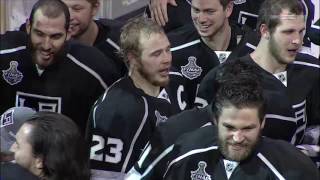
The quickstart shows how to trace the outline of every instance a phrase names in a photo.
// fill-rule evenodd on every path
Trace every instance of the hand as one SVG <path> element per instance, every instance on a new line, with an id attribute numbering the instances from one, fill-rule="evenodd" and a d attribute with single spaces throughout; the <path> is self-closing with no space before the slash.
<path id="1" fill-rule="evenodd" d="M 164 25 L 168 22 L 167 5 L 168 4 L 169 4 L 173 6 L 177 6 L 176 1 L 174 0 L 150 0 L 149 7 L 151 14 L 151 18 L 158 24 L 162 26 L 166 26 Z"/>

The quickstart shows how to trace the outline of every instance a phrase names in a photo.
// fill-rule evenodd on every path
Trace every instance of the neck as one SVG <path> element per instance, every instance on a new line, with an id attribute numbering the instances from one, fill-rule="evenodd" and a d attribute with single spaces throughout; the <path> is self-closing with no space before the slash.
<path id="1" fill-rule="evenodd" d="M 226 21 L 222 28 L 216 33 L 212 36 L 208 37 L 201 37 L 205 44 L 211 49 L 215 51 L 223 51 L 227 50 L 228 47 L 230 42 L 231 36 L 231 28 L 228 21 Z"/>
<path id="2" fill-rule="evenodd" d="M 78 37 L 75 38 L 75 39 L 84 44 L 91 46 L 93 46 L 94 43 L 98 35 L 99 30 L 97 24 L 93 21 L 92 20 L 88 28 L 83 34 Z"/>
<path id="3" fill-rule="evenodd" d="M 152 84 L 140 74 L 137 70 L 134 70 L 129 72 L 129 75 L 133 81 L 133 82 L 135 86 L 136 87 L 144 91 L 144 93 L 145 93 L 150 96 L 157 97 L 159 95 L 160 91 L 160 87 Z"/>
<path id="4" fill-rule="evenodd" d="M 261 39 L 256 49 L 253 53 L 250 54 L 251 58 L 262 68 L 272 74 L 273 74 L 285 71 L 287 66 L 288 65 L 284 64 L 279 63 L 279 62 L 270 51 L 270 49 L 268 46 L 268 40 L 261 38 Z"/>

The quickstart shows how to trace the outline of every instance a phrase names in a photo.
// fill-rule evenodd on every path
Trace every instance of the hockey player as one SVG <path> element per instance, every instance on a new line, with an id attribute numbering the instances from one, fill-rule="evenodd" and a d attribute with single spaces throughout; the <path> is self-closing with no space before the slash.
<path id="1" fill-rule="evenodd" d="M 127 69 L 124 63 L 118 55 L 119 47 L 118 43 L 120 35 L 120 29 L 123 24 L 119 22 L 114 20 L 101 19 L 97 20 L 92 19 L 96 16 L 100 6 L 100 0 L 62 0 L 69 7 L 70 17 L 70 25 L 69 30 L 70 36 L 74 39 L 79 41 L 87 45 L 96 47 L 108 57 L 113 60 L 116 66 L 117 70 L 122 76 L 127 73 Z"/>
<path id="2" fill-rule="evenodd" d="M 88 132 L 87 136 L 90 143 L 90 159 L 93 178 L 114 179 L 122 179 L 124 175 L 133 165 L 137 160 L 143 149 L 149 140 L 152 133 L 157 125 L 165 121 L 171 114 L 171 109 L 170 104 L 166 101 L 157 97 L 160 91 L 160 87 L 166 86 L 169 82 L 169 69 L 171 65 L 171 59 L 170 44 L 162 28 L 149 19 L 141 17 L 130 21 L 124 27 L 120 37 L 121 53 L 129 67 L 129 76 L 122 78 L 111 86 L 102 96 L 93 107 L 90 116 Z"/>
<path id="3" fill-rule="evenodd" d="M 65 114 L 77 122 L 80 128 L 84 132 L 90 109 L 94 102 L 105 89 L 120 77 L 115 71 L 114 64 L 99 51 L 94 48 L 81 45 L 74 42 L 67 42 L 67 32 L 69 25 L 69 12 L 67 6 L 61 1 L 40 0 L 34 5 L 27 26 L 27 34 L 20 32 L 8 32 L 0 37 L 0 59 L 1 57 L 0 67 L 2 75 L 0 79 L 0 113 L 11 107 L 16 106 L 25 106 L 30 107 L 38 111 L 51 111 Z"/>
<path id="4" fill-rule="evenodd" d="M 243 55 L 254 50 L 247 46 L 248 35 L 255 33 L 241 28 L 234 24 L 230 24 L 228 19 L 232 11 L 233 4 L 231 0 L 192 0 L 191 13 L 193 24 L 187 25 L 180 28 L 175 31 L 171 32 L 168 36 L 172 46 L 173 66 L 176 72 L 170 74 L 170 79 L 185 79 L 177 81 L 179 84 L 174 84 L 170 83 L 166 90 L 170 99 L 170 102 L 177 106 L 180 111 L 183 110 L 192 108 L 194 105 L 195 97 L 198 85 L 207 72 L 214 67 L 224 62 L 228 59 L 231 59 L 240 55 L 240 51 Z"/>
<path id="5" fill-rule="evenodd" d="M 280 179 L 295 180 L 306 179 L 311 180 L 320 178 L 319 172 L 314 163 L 305 155 L 295 147 L 287 142 L 280 140 L 273 140 L 269 138 L 260 136 L 265 125 L 265 106 L 262 87 L 257 83 L 257 79 L 252 78 L 248 73 L 246 78 L 239 78 L 227 79 L 224 83 L 220 84 L 215 97 L 215 102 L 212 106 L 213 120 L 217 126 L 209 126 L 201 128 L 193 132 L 186 134 L 178 139 L 174 145 L 173 149 L 169 155 L 171 160 L 168 164 L 163 179 L 178 180 L 189 180 L 208 179 L 231 180 L 243 179 L 276 180 Z"/>

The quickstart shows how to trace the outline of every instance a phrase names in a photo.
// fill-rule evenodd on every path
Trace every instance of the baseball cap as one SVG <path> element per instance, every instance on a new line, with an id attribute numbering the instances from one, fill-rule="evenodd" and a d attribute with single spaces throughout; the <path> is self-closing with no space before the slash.
<path id="1" fill-rule="evenodd" d="M 0 140 L 1 148 L 1 152 L 9 152 L 10 148 L 15 141 L 15 136 L 18 131 L 20 127 L 25 121 L 29 119 L 37 112 L 32 109 L 27 107 L 14 107 L 9 109 L 2 114 L 0 118 L 0 134 L 1 142 Z"/>

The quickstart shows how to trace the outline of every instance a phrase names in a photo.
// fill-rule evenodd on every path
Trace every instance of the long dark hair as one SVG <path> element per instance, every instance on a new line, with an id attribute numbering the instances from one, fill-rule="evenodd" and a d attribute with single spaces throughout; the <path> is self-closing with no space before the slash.
<path id="1" fill-rule="evenodd" d="M 87 150 L 84 139 L 81 134 L 76 124 L 69 118 L 61 114 L 50 112 L 38 112 L 30 119 L 24 122 L 32 126 L 32 130 L 28 140 L 32 147 L 34 156 L 42 158 L 43 162 L 43 175 L 46 179 L 53 180 L 90 180 L 89 160 Z"/>

